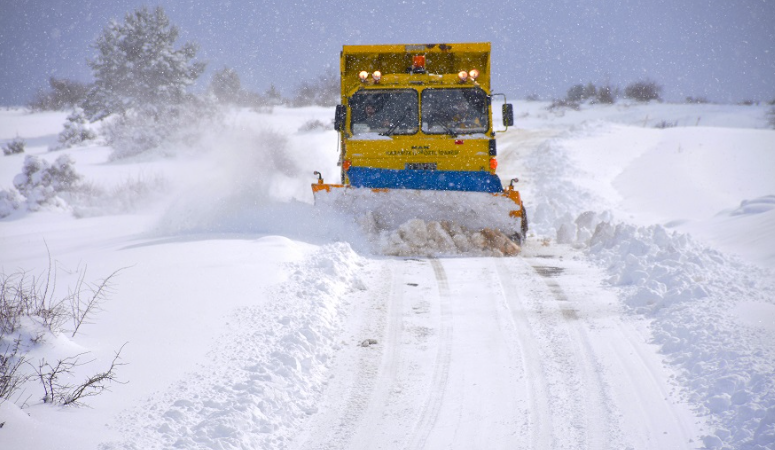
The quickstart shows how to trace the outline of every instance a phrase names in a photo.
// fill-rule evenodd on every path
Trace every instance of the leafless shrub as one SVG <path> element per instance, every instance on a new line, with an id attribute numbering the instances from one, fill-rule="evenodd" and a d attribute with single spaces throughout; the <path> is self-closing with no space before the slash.
<path id="1" fill-rule="evenodd" d="M 584 100 L 584 87 L 582 84 L 578 84 L 571 87 L 568 91 L 566 95 L 566 101 L 571 102 L 578 102 Z"/>
<path id="2" fill-rule="evenodd" d="M 770 127 L 771 128 L 775 129 L 775 107 L 773 107 L 768 113 L 768 123 Z"/>
<path id="3" fill-rule="evenodd" d="M 56 273 L 49 258 L 49 265 L 45 278 L 32 276 L 24 272 L 19 272 L 9 275 L 0 274 L 0 333 L 10 335 L 18 331 L 21 317 L 34 317 L 46 329 L 53 332 L 60 332 L 62 326 L 67 320 L 66 298 L 57 299 L 53 296 L 56 284 Z"/>
<path id="4" fill-rule="evenodd" d="M 569 89 L 564 100 L 554 100 L 558 107 L 565 107 L 568 105 L 574 105 L 579 103 L 588 102 L 592 104 L 611 104 L 615 103 L 616 99 L 619 95 L 619 89 L 613 86 L 608 82 L 598 88 L 594 83 L 590 82 L 585 85 L 581 84 L 576 84 Z"/>
<path id="5" fill-rule="evenodd" d="M 572 86 L 568 91 L 566 96 L 566 100 L 570 102 L 580 102 L 596 98 L 598 92 L 597 88 L 593 83 L 589 82 L 587 85 L 579 84 Z"/>
<path id="6" fill-rule="evenodd" d="M 675 127 L 677 126 L 677 122 L 669 122 L 665 120 L 661 120 L 663 121 L 656 123 L 654 127 L 659 129 L 663 129 Z"/>
<path id="7" fill-rule="evenodd" d="M 705 97 L 697 97 L 689 96 L 685 98 L 685 103 L 692 104 L 705 104 L 710 103 L 708 99 Z"/>
<path id="8" fill-rule="evenodd" d="M 4 334 L 0 331 L 0 346 L 2 346 L 2 354 L 0 354 L 0 404 L 7 400 L 11 399 L 24 383 L 28 381 L 32 376 L 24 373 L 19 369 L 25 364 L 26 360 L 25 356 L 20 350 L 22 339 L 18 338 L 6 343 Z"/>
<path id="9" fill-rule="evenodd" d="M 86 273 L 85 268 L 81 273 L 76 284 L 75 288 L 68 296 L 70 307 L 70 316 L 73 326 L 72 336 L 75 336 L 78 331 L 83 324 L 88 323 L 88 319 L 100 310 L 100 306 L 106 299 L 112 288 L 112 281 L 122 269 L 113 272 L 106 278 L 95 284 L 85 284 L 84 280 Z M 90 295 L 83 296 L 86 288 L 90 291 Z"/>
<path id="10" fill-rule="evenodd" d="M 78 359 L 84 354 L 80 354 L 73 357 L 69 357 L 59 361 L 53 366 L 48 363 L 44 359 L 39 362 L 38 366 L 34 368 L 36 374 L 44 390 L 45 394 L 43 398 L 43 403 L 62 403 L 63 396 L 62 391 L 66 391 L 73 388 L 71 386 L 63 385 L 60 381 L 61 376 L 71 374 L 73 369 L 79 366 Z"/>
<path id="11" fill-rule="evenodd" d="M 34 369 L 37 376 L 44 390 L 43 403 L 67 405 L 79 405 L 83 399 L 98 395 L 108 389 L 107 383 L 112 382 L 123 383 L 116 379 L 116 368 L 125 364 L 119 362 L 121 352 L 126 344 L 124 344 L 116 353 L 108 369 L 87 377 L 84 382 L 77 384 L 72 384 L 64 380 L 72 377 L 73 370 L 93 361 L 83 363 L 79 360 L 87 353 L 83 353 L 57 361 L 54 365 L 49 364 L 45 359 L 41 360 Z"/>
<path id="12" fill-rule="evenodd" d="M 82 325 L 88 323 L 94 314 L 99 311 L 100 306 L 111 292 L 113 279 L 124 269 L 116 270 L 107 277 L 95 283 L 85 283 L 86 268 L 78 271 L 78 280 L 74 289 L 69 291 L 67 296 L 61 298 L 55 297 L 57 272 L 49 258 L 49 266 L 45 277 L 34 277 L 25 272 L 19 272 L 9 275 L 0 274 L 0 336 L 17 333 L 22 317 L 32 317 L 45 329 L 53 333 L 63 332 L 66 322 L 72 322 L 71 336 L 75 336 Z"/>
<path id="13" fill-rule="evenodd" d="M 563 99 L 556 99 L 547 107 L 551 111 L 564 109 L 564 108 L 576 110 L 576 111 L 580 110 L 580 105 L 576 102 L 570 101 Z"/>
<path id="14" fill-rule="evenodd" d="M 663 88 L 654 81 L 646 79 L 646 80 L 638 81 L 630 84 L 625 89 L 624 93 L 626 97 L 634 100 L 647 102 L 653 100 L 661 100 L 661 93 Z"/>
<path id="15" fill-rule="evenodd" d="M 27 359 L 27 352 L 42 342 L 47 334 L 64 332 L 68 323 L 72 325 L 71 337 L 93 318 L 111 292 L 112 282 L 122 269 L 95 283 L 85 282 L 86 268 L 76 271 L 77 281 L 74 288 L 64 297 L 56 297 L 57 270 L 49 257 L 49 264 L 46 273 L 38 278 L 25 272 L 19 272 L 9 275 L 0 274 L 0 364 L 0 402 L 10 399 L 24 383 L 33 378 L 38 378 L 44 390 L 44 402 L 66 405 L 77 404 L 81 399 L 95 395 L 105 390 L 107 382 L 115 381 L 115 369 L 121 365 L 118 361 L 122 347 L 116 354 L 108 370 L 88 377 L 84 382 L 75 384 L 63 381 L 72 377 L 74 369 L 91 362 L 81 362 L 84 353 L 59 360 L 53 365 L 42 359 L 35 368 Z M 22 369 L 25 365 L 33 368 L 34 375 L 26 373 Z M 31 328 L 25 324 L 24 318 L 33 320 L 36 325 Z"/>
<path id="16" fill-rule="evenodd" d="M 597 92 L 595 98 L 595 102 L 603 104 L 612 104 L 616 102 L 616 99 L 620 94 L 619 88 L 607 83 L 607 84 L 597 89 Z"/>
<path id="17" fill-rule="evenodd" d="M 81 384 L 76 386 L 67 396 L 63 404 L 68 405 L 74 405 L 79 403 L 82 399 L 98 395 L 107 389 L 106 382 L 116 382 L 123 385 L 123 382 L 117 380 L 115 371 L 117 367 L 125 365 L 125 363 L 119 363 L 120 354 L 126 344 L 124 344 L 116 353 L 107 371 L 97 373 L 89 377 Z"/>

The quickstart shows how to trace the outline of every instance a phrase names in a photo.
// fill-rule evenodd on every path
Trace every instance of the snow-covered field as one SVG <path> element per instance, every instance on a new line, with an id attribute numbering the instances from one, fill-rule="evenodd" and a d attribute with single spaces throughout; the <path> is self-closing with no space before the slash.
<path id="1" fill-rule="evenodd" d="M 775 447 L 775 168 L 775 130 L 766 129 L 766 106 L 623 104 L 551 112 L 543 102 L 517 102 L 517 126 L 497 136 L 501 179 L 518 177 L 532 229 L 519 257 L 501 258 L 465 255 L 390 257 L 380 253 L 369 234 L 354 224 L 314 209 L 310 189 L 315 169 L 336 180 L 336 134 L 331 130 L 298 131 L 306 121 L 330 122 L 334 111 L 324 108 L 276 109 L 270 114 L 234 110 L 198 141 L 134 159 L 109 162 L 110 148 L 99 144 L 50 152 L 67 114 L 0 111 L 0 144 L 22 136 L 28 153 L 52 162 L 66 152 L 84 179 L 116 200 L 85 203 L 62 202 L 33 212 L 22 207 L 0 221 L 0 268 L 6 276 L 22 273 L 46 279 L 50 260 L 56 274 L 55 298 L 63 298 L 83 280 L 93 284 L 119 270 L 104 301 L 75 334 L 68 322 L 54 335 L 32 320 L 21 323 L 19 336 L 28 352 L 23 370 L 31 373 L 43 363 L 81 355 L 68 384 L 105 370 L 121 348 L 115 383 L 80 407 L 45 405 L 41 381 L 33 378 L 0 407 L 0 449 L 100 448 L 104 449 L 205 448 L 209 449 L 516 448 L 660 449 L 713 448 L 768 449 Z M 0 190 L 10 190 L 26 155 L 0 156 Z"/>

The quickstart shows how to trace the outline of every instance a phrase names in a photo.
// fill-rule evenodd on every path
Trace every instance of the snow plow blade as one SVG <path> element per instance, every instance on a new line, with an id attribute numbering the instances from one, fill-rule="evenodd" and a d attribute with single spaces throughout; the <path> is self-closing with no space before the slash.
<path id="1" fill-rule="evenodd" d="M 365 219 L 381 230 L 393 230 L 409 220 L 418 219 L 426 221 L 451 222 L 472 231 L 480 231 L 485 229 L 498 230 L 520 244 L 527 232 L 527 219 L 518 191 L 513 189 L 513 183 L 506 189 L 499 193 L 493 193 L 466 191 L 451 191 L 404 189 L 362 188 L 318 182 L 312 185 L 316 206 L 326 207 L 338 213 L 349 215 L 357 219 Z"/>

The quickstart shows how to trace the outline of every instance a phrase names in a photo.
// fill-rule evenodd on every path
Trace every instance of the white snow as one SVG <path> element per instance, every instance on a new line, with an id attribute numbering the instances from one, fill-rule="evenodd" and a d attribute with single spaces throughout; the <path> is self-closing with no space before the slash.
<path id="1" fill-rule="evenodd" d="M 532 228 L 519 256 L 508 258 L 473 256 L 457 241 L 422 247 L 429 229 L 399 220 L 370 228 L 314 206 L 310 187 L 317 169 L 330 181 L 338 179 L 336 132 L 300 133 L 299 125 L 311 120 L 330 122 L 331 108 L 275 108 L 273 112 L 229 111 L 219 129 L 205 130 L 200 141 L 129 160 L 108 163 L 111 149 L 99 143 L 48 153 L 68 114 L 0 111 L 0 144 L 19 136 L 27 140 L 27 152 L 51 163 L 66 153 L 84 179 L 115 193 L 116 202 L 14 212 L 0 221 L 0 270 L 6 275 L 22 272 L 44 277 L 51 257 L 57 274 L 56 295 L 63 297 L 82 277 L 90 283 L 121 269 L 102 308 L 77 332 L 45 333 L 34 319 L 24 323 L 22 334 L 41 338 L 27 342 L 31 364 L 85 353 L 70 382 L 105 369 L 122 345 L 118 381 L 79 408 L 43 404 L 41 383 L 32 379 L 11 399 L 0 404 L 0 449 L 98 448 L 102 449 L 205 448 L 327 449 L 342 448 L 717 448 L 766 449 L 775 446 L 775 275 L 775 130 L 767 130 L 765 106 L 644 104 L 583 105 L 581 110 L 547 110 L 547 102 L 517 102 L 517 126 L 497 136 L 501 179 L 518 178 Z M 26 155 L 0 156 L 0 190 L 10 189 Z M 402 233 L 394 245 L 373 246 Z M 401 258 L 379 254 L 400 247 Z M 137 186 L 151 186 L 152 193 L 134 192 Z"/>

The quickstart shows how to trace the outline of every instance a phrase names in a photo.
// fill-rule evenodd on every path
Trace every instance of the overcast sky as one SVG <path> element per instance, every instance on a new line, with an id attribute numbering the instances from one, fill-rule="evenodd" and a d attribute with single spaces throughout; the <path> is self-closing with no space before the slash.
<path id="1" fill-rule="evenodd" d="M 95 56 L 91 45 L 112 17 L 122 21 L 125 14 L 143 5 L 162 6 L 181 33 L 177 48 L 186 41 L 196 42 L 200 48 L 198 59 L 209 63 L 199 87 L 208 83 L 213 72 L 226 66 L 236 69 L 245 88 L 263 93 L 272 83 L 289 96 L 301 82 L 321 75 L 329 67 L 337 68 L 339 53 L 343 44 L 393 43 L 492 42 L 493 89 L 518 99 L 533 94 L 545 99 L 563 97 L 572 84 L 591 82 L 598 84 L 608 81 L 621 87 L 647 77 L 664 86 L 664 98 L 676 102 L 690 95 L 720 102 L 775 99 L 775 0 L 583 0 L 579 1 L 449 0 L 445 2 L 414 0 L 345 1 L 329 0 L 305 0 L 229 1 L 207 0 L 145 2 L 132 0 L 105 1 L 93 0 L 0 0 L 0 105 L 25 105 L 39 88 L 47 88 L 48 76 L 92 81 L 86 59 Z"/>

